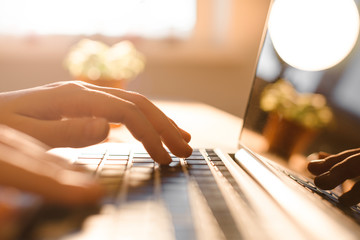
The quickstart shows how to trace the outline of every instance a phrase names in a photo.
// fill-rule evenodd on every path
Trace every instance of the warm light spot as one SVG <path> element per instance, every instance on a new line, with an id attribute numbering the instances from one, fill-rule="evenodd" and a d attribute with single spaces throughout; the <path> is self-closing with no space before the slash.
<path id="1" fill-rule="evenodd" d="M 356 42 L 359 32 L 359 14 L 356 5 L 353 0 L 275 0 L 269 20 L 269 32 L 275 48 L 279 55 L 285 62 L 294 67 L 303 70 L 313 71 L 326 69 L 335 65 L 341 61 L 350 53 Z"/>
<path id="2" fill-rule="evenodd" d="M 126 35 L 147 37 L 152 38 L 171 37 L 187 37 L 193 30 L 196 20 L 196 0 L 177 0 L 173 1 L 163 0 L 77 0 L 54 0 L 50 1 L 46 0 L 0 0 L 0 34 L 49 34 L 72 35 L 83 34 L 88 35 L 97 34 L 101 34 L 109 36 L 121 36 Z"/>

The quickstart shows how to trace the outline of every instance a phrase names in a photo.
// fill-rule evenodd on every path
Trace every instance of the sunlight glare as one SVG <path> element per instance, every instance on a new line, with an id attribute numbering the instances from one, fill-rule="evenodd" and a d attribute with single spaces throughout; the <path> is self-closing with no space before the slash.
<path id="1" fill-rule="evenodd" d="M 25 0 L 0 0 L 0 34 L 50 34 L 69 35 L 82 34 L 86 35 L 97 34 L 112 36 L 133 35 L 147 37 L 162 37 L 173 35 L 180 37 L 188 35 L 194 27 L 196 20 L 196 0 L 177 0 L 173 1 L 161 0 L 81 0 L 64 0 L 60 1 L 36 0 L 29 1 Z"/>
<path id="2" fill-rule="evenodd" d="M 356 42 L 359 32 L 359 15 L 356 4 L 353 0 L 275 0 L 269 20 L 269 32 L 275 48 L 280 57 L 288 64 L 298 69 L 312 71 L 327 69 L 335 65 L 344 59 L 352 50 Z"/>

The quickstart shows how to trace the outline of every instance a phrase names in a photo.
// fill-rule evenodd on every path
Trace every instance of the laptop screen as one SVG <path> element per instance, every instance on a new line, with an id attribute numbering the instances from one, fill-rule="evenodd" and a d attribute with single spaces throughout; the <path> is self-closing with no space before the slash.
<path id="1" fill-rule="evenodd" d="M 259 59 L 256 74 L 244 119 L 244 124 L 240 138 L 240 144 L 245 146 L 256 152 L 271 158 L 277 157 L 306 168 L 306 162 L 299 163 L 298 159 L 304 159 L 308 155 L 314 152 L 323 151 L 330 153 L 334 153 L 351 148 L 359 147 L 360 138 L 359 134 L 360 126 L 360 96 L 357 91 L 360 87 L 359 75 L 360 51 L 359 40 L 350 54 L 340 63 L 329 69 L 321 71 L 304 71 L 291 67 L 282 61 L 274 49 L 271 39 L 267 33 Z"/>

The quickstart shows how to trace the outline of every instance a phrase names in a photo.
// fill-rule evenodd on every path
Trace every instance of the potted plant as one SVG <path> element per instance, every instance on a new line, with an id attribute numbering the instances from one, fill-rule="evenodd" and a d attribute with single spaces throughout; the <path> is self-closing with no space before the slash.
<path id="1" fill-rule="evenodd" d="M 130 41 L 122 41 L 113 45 L 111 47 L 101 42 L 88 39 L 83 39 L 71 48 L 65 60 L 65 65 L 71 74 L 75 79 L 80 80 L 94 84 L 104 86 L 121 88 L 125 88 L 127 82 L 135 77 L 142 72 L 145 66 L 145 58 L 134 46 Z"/>
<path id="2" fill-rule="evenodd" d="M 325 97 L 321 94 L 309 93 L 298 93 L 291 84 L 283 79 L 281 79 L 267 86 L 262 92 L 260 102 L 260 108 L 264 111 L 269 113 L 267 122 L 264 128 L 263 133 L 269 144 L 269 151 L 276 153 L 286 158 L 290 157 L 294 152 L 301 153 L 315 136 L 319 130 L 327 126 L 332 120 L 332 111 L 327 105 Z"/>

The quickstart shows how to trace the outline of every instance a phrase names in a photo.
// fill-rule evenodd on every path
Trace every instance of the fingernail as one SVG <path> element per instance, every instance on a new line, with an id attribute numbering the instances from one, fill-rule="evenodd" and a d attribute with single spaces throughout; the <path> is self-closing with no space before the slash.
<path id="1" fill-rule="evenodd" d="M 321 164 L 325 162 L 323 159 L 315 159 L 317 160 L 312 160 L 308 163 L 312 165 L 317 165 Z"/>
<path id="2" fill-rule="evenodd" d="M 312 168 L 312 167 L 316 166 L 315 167 L 319 164 L 318 161 L 319 160 L 312 160 L 314 161 L 310 161 L 308 165 L 308 167 Z"/>

